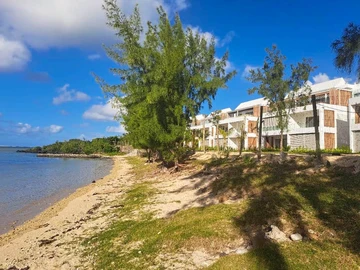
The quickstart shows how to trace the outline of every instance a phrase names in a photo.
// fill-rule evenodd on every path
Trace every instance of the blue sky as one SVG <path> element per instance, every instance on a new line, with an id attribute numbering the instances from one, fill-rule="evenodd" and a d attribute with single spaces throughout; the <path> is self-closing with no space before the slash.
<path id="1" fill-rule="evenodd" d="M 104 14 L 101 8 L 102 0 L 42 0 L 12 1 L 0 0 L 0 145 L 42 145 L 72 138 L 92 138 L 119 134 L 124 130 L 113 118 L 115 111 L 109 104 L 91 74 L 93 72 L 111 82 L 119 82 L 107 70 L 115 64 L 104 55 L 101 43 L 111 44 L 117 42 L 110 29 L 106 28 Z M 264 49 L 276 43 L 287 59 L 287 64 L 296 63 L 305 57 L 312 58 L 314 63 L 318 68 L 311 76 L 311 82 L 320 82 L 342 76 L 351 79 L 355 76 L 340 73 L 333 66 L 334 55 L 330 47 L 331 42 L 340 37 L 349 22 L 359 23 L 360 1 L 278 1 L 254 0 L 242 1 L 230 0 L 224 1 L 202 0 L 138 0 L 143 19 L 156 22 L 156 3 L 162 3 L 172 17 L 175 12 L 179 12 L 184 26 L 188 26 L 200 32 L 206 37 L 214 36 L 217 41 L 217 52 L 219 57 L 228 49 L 230 53 L 229 69 L 236 69 L 239 73 L 229 84 L 229 89 L 219 91 L 213 104 L 213 110 L 229 107 L 233 109 L 241 102 L 258 97 L 248 95 L 247 91 L 251 86 L 243 76 L 249 68 L 261 66 L 265 55 Z M 117 0 L 125 13 L 131 12 L 136 1 L 130 0 Z M 202 113 L 208 113 L 209 109 L 205 107 Z"/>

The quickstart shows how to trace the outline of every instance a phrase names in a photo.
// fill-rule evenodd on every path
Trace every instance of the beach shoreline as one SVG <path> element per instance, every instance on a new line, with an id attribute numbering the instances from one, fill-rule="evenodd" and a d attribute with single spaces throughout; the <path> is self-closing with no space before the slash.
<path id="1" fill-rule="evenodd" d="M 11 231 L 28 221 L 34 218 L 39 214 L 55 204 L 73 193 L 79 188 L 83 187 L 110 174 L 114 164 L 114 160 L 109 157 L 101 160 L 97 159 L 88 163 L 79 163 L 75 162 L 73 167 L 65 166 L 61 163 L 67 158 L 60 158 L 61 161 L 56 163 L 57 174 L 49 173 L 49 167 L 45 164 L 43 169 L 38 172 L 28 174 L 28 170 L 24 173 L 20 172 L 21 178 L 15 174 L 14 183 L 23 181 L 24 191 L 28 186 L 30 190 L 36 190 L 40 192 L 22 192 L 18 189 L 23 189 L 23 187 L 18 185 L 16 190 L 14 190 L 15 186 L 8 185 L 2 186 L 8 193 L 1 201 L 0 204 L 4 203 L 4 208 L 0 209 L 0 237 L 5 234 Z M 42 158 L 34 157 L 34 161 L 39 160 L 39 164 L 43 164 Z M 84 171 L 85 164 L 93 164 Z M 10 176 L 5 173 L 5 178 L 12 179 Z M 63 164 L 71 164 L 72 161 L 67 162 Z M 65 175 L 69 176 L 69 172 L 71 177 L 66 177 Z M 11 196 L 14 192 L 15 196 Z"/>
<path id="2" fill-rule="evenodd" d="M 105 215 L 102 221 L 96 218 L 110 208 L 109 204 L 120 196 L 130 177 L 130 167 L 123 157 L 113 157 L 113 166 L 109 174 L 101 179 L 87 185 L 79 188 L 68 196 L 52 205 L 42 212 L 11 231 L 7 233 L 0 235 L 0 268 L 8 268 L 13 266 L 20 267 L 25 267 L 30 266 L 30 269 L 72 269 L 73 265 L 80 262 L 80 254 L 72 252 L 66 255 L 61 253 L 66 253 L 65 246 L 79 236 L 83 237 L 88 234 L 84 232 L 87 231 L 92 227 L 100 228 L 108 225 Z M 44 249 L 39 240 L 50 239 L 62 243 L 63 248 L 49 245 Z M 69 259 L 62 263 L 60 257 L 66 258 L 68 256 L 72 261 L 70 264 Z M 69 264 L 71 268 L 62 267 Z"/>

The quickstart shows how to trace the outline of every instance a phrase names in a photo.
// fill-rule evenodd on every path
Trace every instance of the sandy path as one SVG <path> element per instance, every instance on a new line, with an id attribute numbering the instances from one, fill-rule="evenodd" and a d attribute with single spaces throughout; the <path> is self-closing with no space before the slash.
<path id="1" fill-rule="evenodd" d="M 109 175 L 94 183 L 79 189 L 76 192 L 52 206 L 31 220 L 20 226 L 14 231 L 4 235 L 0 236 L 0 268 L 8 268 L 14 266 L 20 268 L 29 266 L 32 269 L 90 269 L 92 264 L 90 257 L 85 259 L 80 257 L 83 249 L 81 245 L 81 240 L 107 227 L 111 221 L 113 209 L 117 207 L 116 203 L 130 186 L 131 182 L 130 166 L 123 157 L 115 157 L 113 168 Z"/>

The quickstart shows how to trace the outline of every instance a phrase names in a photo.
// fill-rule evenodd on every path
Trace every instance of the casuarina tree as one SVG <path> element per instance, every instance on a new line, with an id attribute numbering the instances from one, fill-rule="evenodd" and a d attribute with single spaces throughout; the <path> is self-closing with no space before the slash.
<path id="1" fill-rule="evenodd" d="M 342 39 L 335 40 L 332 44 L 332 48 L 336 55 L 334 63 L 337 68 L 346 72 L 351 73 L 355 65 L 356 68 L 357 80 L 360 80 L 360 26 L 350 23 L 345 29 L 341 38 Z"/>
<path id="2" fill-rule="evenodd" d="M 273 113 L 277 120 L 277 126 L 280 131 L 280 150 L 282 154 L 283 152 L 284 131 L 287 129 L 289 120 L 289 114 L 294 110 L 297 105 L 302 104 L 308 100 L 310 95 L 311 89 L 307 82 L 310 74 L 316 67 L 312 66 L 312 63 L 310 59 L 304 59 L 296 65 L 291 65 L 290 70 L 289 77 L 286 78 L 286 66 L 284 62 L 286 58 L 274 44 L 271 48 L 266 49 L 267 55 L 264 61 L 263 67 L 252 70 L 250 70 L 250 74 L 247 79 L 257 85 L 249 90 L 249 94 L 257 93 L 264 97 L 268 104 L 271 113 Z"/>

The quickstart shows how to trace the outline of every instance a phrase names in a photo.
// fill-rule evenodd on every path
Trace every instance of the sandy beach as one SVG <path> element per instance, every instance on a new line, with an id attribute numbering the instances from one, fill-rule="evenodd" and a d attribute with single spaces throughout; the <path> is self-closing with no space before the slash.
<path id="1" fill-rule="evenodd" d="M 123 157 L 114 157 L 114 165 L 109 175 L 93 183 L 79 189 L 66 198 L 56 203 L 37 216 L 11 231 L 6 234 L 0 236 L 0 269 L 7 269 L 11 267 L 37 269 L 75 269 L 79 268 L 84 269 L 88 268 L 89 261 L 82 261 L 81 255 L 81 239 L 93 234 L 102 229 L 108 226 L 111 219 L 111 211 L 117 207 L 116 200 L 121 198 L 121 196 L 129 185 L 131 176 L 130 171 L 131 166 L 127 164 Z"/>

